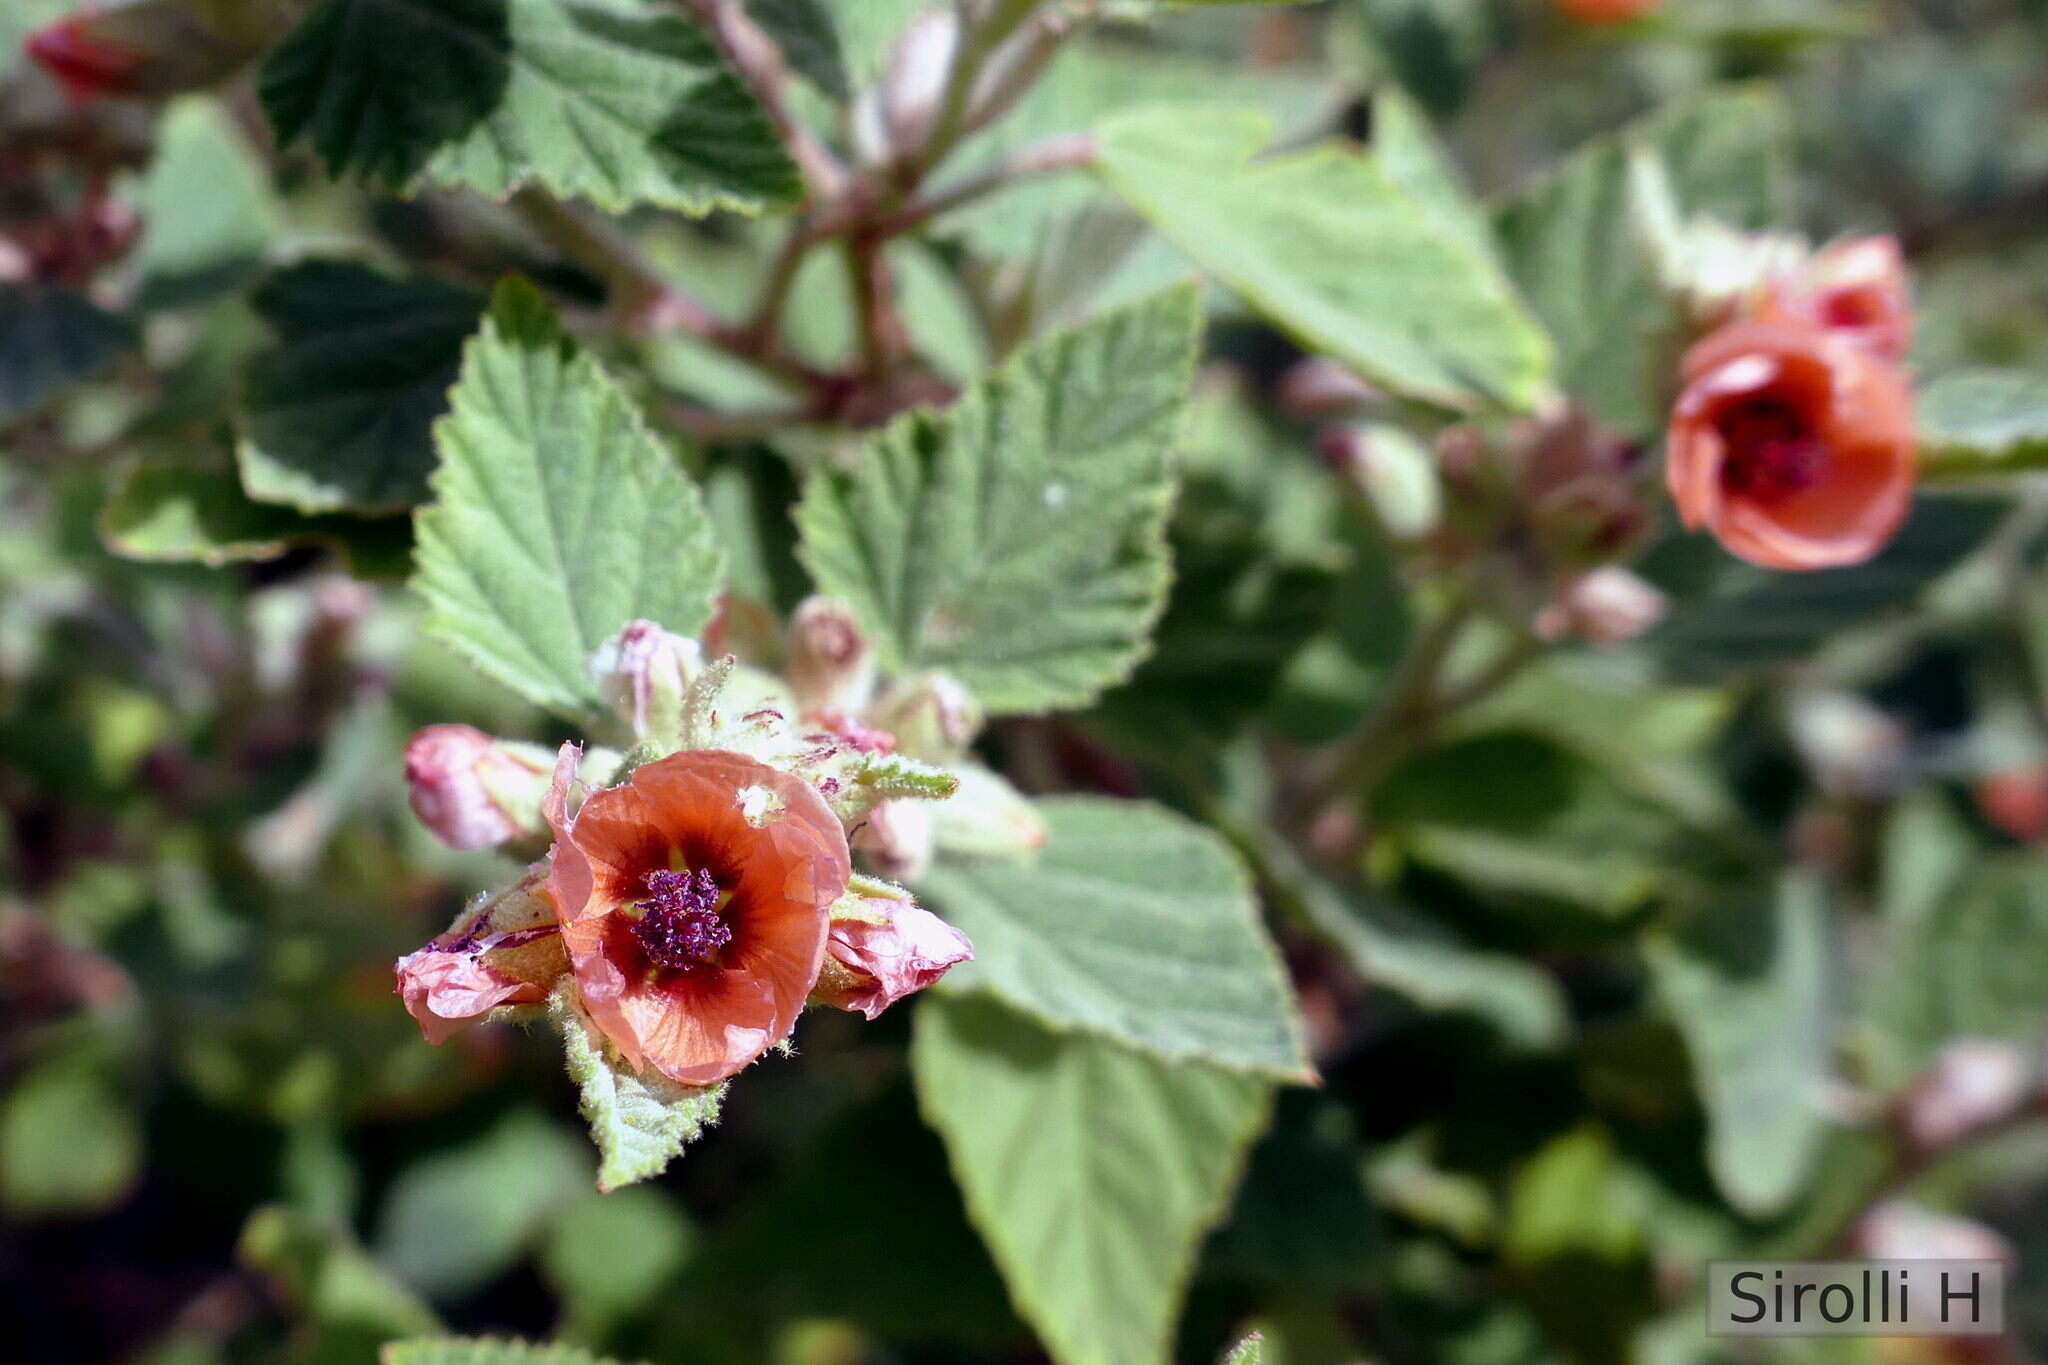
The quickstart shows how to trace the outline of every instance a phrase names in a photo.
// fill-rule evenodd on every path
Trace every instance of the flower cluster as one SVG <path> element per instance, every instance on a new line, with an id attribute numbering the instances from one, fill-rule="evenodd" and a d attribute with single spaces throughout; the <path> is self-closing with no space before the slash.
<path id="1" fill-rule="evenodd" d="M 728 657 L 707 664 L 701 646 L 643 621 L 630 624 L 591 658 L 592 680 L 616 719 L 620 749 L 566 745 L 554 756 L 462 726 L 429 726 L 407 748 L 407 774 L 414 810 L 443 841 L 459 849 L 546 841 L 545 851 L 514 884 L 473 904 L 448 931 L 397 963 L 398 991 L 431 1042 L 491 1013 L 540 1005 L 564 991 L 625 1065 L 689 1088 L 717 1085 L 789 1038 L 806 1003 L 875 1015 L 973 956 L 969 942 L 892 881 L 855 870 L 856 857 L 875 872 L 916 873 L 929 859 L 935 836 L 929 806 L 944 810 L 963 783 L 924 757 L 961 760 L 976 727 L 971 699 L 947 678 L 927 678 L 881 692 L 870 647 L 844 607 L 819 599 L 798 611 L 783 650 L 786 679 Z M 964 797 L 964 819 L 985 838 L 1027 805 L 1007 790 Z M 876 715 L 898 718 L 903 735 L 880 727 Z"/>
<path id="2" fill-rule="evenodd" d="M 1767 568 L 1812 570 L 1860 563 L 1888 542 L 1911 508 L 1916 446 L 1912 388 L 1902 365 L 1912 329 L 1904 266 L 1896 242 L 1886 237 L 1844 241 L 1744 284 L 1714 303 L 1718 325 L 1686 353 L 1681 365 L 1683 388 L 1672 413 L 1667 454 L 1667 482 L 1686 526 L 1710 530 L 1732 554 Z"/>

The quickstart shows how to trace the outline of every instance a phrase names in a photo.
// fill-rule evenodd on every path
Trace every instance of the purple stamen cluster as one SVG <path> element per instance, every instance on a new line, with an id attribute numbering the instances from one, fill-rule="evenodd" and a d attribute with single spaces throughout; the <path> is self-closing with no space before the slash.
<path id="1" fill-rule="evenodd" d="M 690 871 L 659 870 L 647 873 L 643 879 L 650 898 L 635 905 L 641 913 L 632 926 L 633 935 L 651 960 L 661 966 L 685 971 L 708 962 L 731 941 L 732 931 L 717 911 L 721 891 L 707 868 Z"/>

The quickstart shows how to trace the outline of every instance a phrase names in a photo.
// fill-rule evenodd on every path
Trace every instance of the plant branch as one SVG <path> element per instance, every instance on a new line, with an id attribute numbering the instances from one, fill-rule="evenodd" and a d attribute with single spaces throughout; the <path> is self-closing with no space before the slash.
<path id="1" fill-rule="evenodd" d="M 778 44 L 748 15 L 742 0 L 685 0 L 686 5 L 710 34 L 725 57 L 749 87 L 766 112 L 802 174 L 813 204 L 835 200 L 845 189 L 848 174 L 832 151 L 788 109 L 787 91 L 793 77 Z"/>
<path id="2" fill-rule="evenodd" d="M 873 231 L 887 238 L 912 232 L 945 213 L 1029 179 L 1092 165 L 1096 149 L 1091 135 L 1084 133 L 1067 133 L 1049 137 L 1019 149 L 988 168 L 910 202 L 877 223 Z"/>

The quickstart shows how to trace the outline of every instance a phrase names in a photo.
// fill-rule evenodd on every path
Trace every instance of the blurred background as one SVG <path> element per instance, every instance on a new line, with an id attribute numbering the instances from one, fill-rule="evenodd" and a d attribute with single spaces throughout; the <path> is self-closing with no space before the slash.
<path id="1" fill-rule="evenodd" d="M 65 253 L 84 317 L 0 312 L 0 1358 L 29 1362 L 365 1362 L 383 1340 L 447 1330 L 565 1339 L 634 1360 L 818 1364 L 1044 1360 L 1005 1294 L 906 1083 L 907 1005 L 870 1026 L 825 1012 L 731 1093 L 721 1125 L 658 1181 L 602 1197 L 553 1039 L 494 1024 L 430 1049 L 392 993 L 391 965 L 513 865 L 437 845 L 407 810 L 401 747 L 417 726 L 453 720 L 548 743 L 568 736 L 419 634 L 404 517 L 282 518 L 225 485 L 166 511 L 147 496 L 156 460 L 225 451 L 273 334 L 250 293 L 278 264 L 321 252 L 408 261 L 462 284 L 522 268 L 571 302 L 602 291 L 476 197 L 375 198 L 272 146 L 245 72 L 206 95 L 73 106 L 19 48 L 66 5 L 13 0 L 0 7 L 0 227 L 24 252 Z M 1386 780 L 1366 871 L 1384 912 L 1428 947 L 1375 975 L 1351 941 L 1274 907 L 1326 1085 L 1287 1093 L 1192 1276 L 1179 1354 L 1209 1362 L 1250 1323 L 1286 1362 L 1711 1361 L 1693 1294 L 1708 1254 L 2012 1255 L 2011 1344 L 1766 1343 L 1748 1358 L 1843 1361 L 2030 1359 L 2048 1353 L 2048 1131 L 2039 1097 L 2048 961 L 2048 491 L 2024 481 L 1922 512 L 1894 555 L 1871 568 L 1709 594 L 1642 648 L 1559 651 Z M 1048 132 L 1130 102 L 1226 95 L 1269 105 L 1287 127 L 1369 134 L 1366 97 L 1397 86 L 1430 114 L 1482 196 L 1509 197 L 1570 151 L 1668 102 L 1733 82 L 1775 89 L 1792 111 L 1799 229 L 1897 233 L 1910 255 L 1918 304 L 1917 374 L 2048 367 L 2048 5 L 2030 0 L 1678 0 L 1620 26 L 1522 0 L 1338 0 L 1304 7 L 1195 9 L 1153 26 L 1108 24 L 1064 55 L 1017 122 Z M 1347 607 L 1290 535 L 1335 494 L 1281 388 L 1299 354 L 1221 299 L 1175 538 L 1182 565 L 1159 665 L 1085 715 L 996 726 L 983 747 L 1031 790 L 1104 790 L 1191 804 L 1188 772 L 1286 766 L 1370 695 Z M 1778 907 L 1715 921 L 1732 960 L 1802 898 L 1826 898 L 1827 930 L 1795 977 L 1741 978 L 1684 1027 L 1653 997 L 1658 909 L 1761 845 L 1787 867 Z M 1734 1049 L 1768 1092 L 1776 1057 L 1819 1047 L 1829 1061 L 1823 1125 L 1789 1199 L 1761 1214 L 1708 1165 L 1705 1108 L 1688 1047 Z M 974 263 L 1030 253 L 1044 221 L 1086 189 L 979 205 L 905 274 L 912 325 L 965 375 L 1000 345 L 953 284 Z M 801 593 L 782 512 L 795 486 L 771 443 L 741 438 L 693 454 L 758 606 L 785 611 Z M 762 239 L 719 219 L 644 225 L 658 260 L 708 291 Z M 917 7 L 863 0 L 836 8 L 856 84 Z M 796 312 L 821 354 L 847 345 L 847 301 L 823 278 L 801 282 Z M 1713 546 L 1667 537 L 1644 571 L 1676 594 L 1702 580 Z M 647 393 L 663 393 L 683 342 L 615 341 Z M 1760 1117 L 1728 1162 L 1754 1170 L 1785 1143 Z M 1161 247 L 1108 292 L 1186 269 Z"/>

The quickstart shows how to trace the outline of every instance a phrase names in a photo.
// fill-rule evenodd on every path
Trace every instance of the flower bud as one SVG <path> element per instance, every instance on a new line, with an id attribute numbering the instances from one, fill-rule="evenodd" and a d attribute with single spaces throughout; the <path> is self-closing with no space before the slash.
<path id="1" fill-rule="evenodd" d="M 1979 779 L 1974 789 L 1974 796 L 1984 818 L 1995 828 L 2009 837 L 2024 843 L 2039 842 L 2048 837 L 2048 765 L 2036 764 L 1994 773 Z"/>
<path id="2" fill-rule="evenodd" d="M 935 843 L 940 851 L 974 857 L 1021 857 L 1043 848 L 1048 833 L 1035 807 L 1002 777 L 977 763 L 960 762 L 949 769 L 959 783 L 954 795 L 934 806 Z"/>
<path id="3" fill-rule="evenodd" d="M 414 812 L 442 842 L 455 849 L 487 848 L 542 831 L 541 802 L 547 790 L 553 765 L 544 748 L 498 740 L 468 725 L 443 724 L 426 727 L 414 735 L 406 749 L 406 772 Z"/>
<path id="4" fill-rule="evenodd" d="M 482 1015 L 501 1006 L 542 1003 L 570 966 L 552 904 L 543 893 L 545 867 L 538 863 L 522 879 L 494 895 L 480 898 L 443 934 L 396 962 L 397 990 L 429 1042 L 437 1045 Z"/>
<path id="5" fill-rule="evenodd" d="M 1774 290 L 1773 307 L 1788 317 L 1848 339 L 1879 358 L 1895 363 L 1903 361 L 1911 344 L 1913 318 L 1905 264 L 1898 240 L 1887 235 L 1841 240 L 1816 253 Z"/>
<path id="6" fill-rule="evenodd" d="M 1998 1233 L 1973 1220 L 1938 1214 L 1898 1198 L 1876 1204 L 1857 1224 L 1853 1237 L 1854 1248 L 1866 1258 L 1889 1260 L 2011 1260 L 2013 1247 Z"/>
<path id="7" fill-rule="evenodd" d="M 945 762 L 965 749 L 979 733 L 985 716 L 978 702 L 962 683 L 945 672 L 932 671 L 898 680 L 881 697 L 869 711 L 870 724 L 895 736 L 897 750 L 913 757 Z"/>
<path id="8" fill-rule="evenodd" d="M 1389 535 L 1401 540 L 1415 540 L 1435 530 L 1442 514 L 1442 490 L 1435 461 L 1428 449 L 1401 428 L 1384 425 L 1356 425 L 1327 429 L 1318 440 L 1325 463 L 1348 480 L 1372 508 Z"/>
<path id="9" fill-rule="evenodd" d="M 863 93 L 855 112 L 855 148 L 867 164 L 878 165 L 897 160 L 923 147 L 936 119 L 950 77 L 959 41 L 959 22 L 951 8 L 931 10 L 917 16 L 904 30 L 891 50 L 878 83 Z"/>
<path id="10" fill-rule="evenodd" d="M 1806 690 L 1793 695 L 1787 706 L 1787 725 L 1794 745 L 1823 791 L 1835 796 L 1876 797 L 1896 790 L 1907 774 L 1906 734 L 1898 723 L 1864 699 L 1852 693 L 1829 690 Z"/>
<path id="11" fill-rule="evenodd" d="M 1963 1039 L 1947 1043 L 1900 1097 L 1897 1119 L 1909 1142 L 1920 1152 L 1947 1147 L 1974 1132 L 2007 1117 L 2027 1100 L 2036 1080 L 2032 1065 L 2019 1048 L 1995 1040 Z"/>
<path id="12" fill-rule="evenodd" d="M 1326 421 L 1350 416 L 1382 399 L 1380 391 L 1349 368 L 1325 357 L 1311 356 L 1296 362 L 1283 376 L 1277 398 L 1281 411 L 1290 417 L 1303 421 Z"/>
<path id="13" fill-rule="evenodd" d="M 812 999 L 835 1008 L 858 1012 L 871 1020 L 900 999 L 931 985 L 955 965 L 973 958 L 973 948 L 966 936 L 905 896 L 899 899 L 861 898 L 859 917 L 834 918 L 828 939 L 826 960 Z"/>
<path id="14" fill-rule="evenodd" d="M 873 807 L 852 840 L 853 847 L 863 853 L 869 866 L 880 876 L 893 881 L 913 881 L 928 870 L 935 850 L 935 832 L 931 804 L 921 799 L 902 798 L 883 801 Z"/>
<path id="15" fill-rule="evenodd" d="M 631 728 L 635 739 L 673 738 L 679 730 L 685 693 L 704 663 L 698 642 L 669 632 L 649 621 L 635 620 L 592 653 L 586 670 L 602 697 Z"/>
<path id="16" fill-rule="evenodd" d="M 215 6 L 203 18 L 187 0 L 137 0 L 133 3 L 83 5 L 77 13 L 30 33 L 23 43 L 28 56 L 56 79 L 74 102 L 81 103 L 112 96 L 162 97 L 215 84 L 253 60 L 292 20 L 290 7 L 271 5 Z"/>
<path id="17" fill-rule="evenodd" d="M 872 698 L 879 667 L 873 650 L 850 606 L 839 600 L 821 595 L 809 598 L 798 606 L 791 617 L 785 674 L 803 716 L 828 713 L 859 714 Z"/>
<path id="18" fill-rule="evenodd" d="M 1630 641 L 1654 627 L 1663 618 L 1669 602 L 1665 594 L 1626 568 L 1609 565 L 1592 570 L 1568 586 L 1558 599 L 1540 612 L 1534 624 L 1538 635 L 1551 641 L 1574 636 L 1602 646 Z"/>

